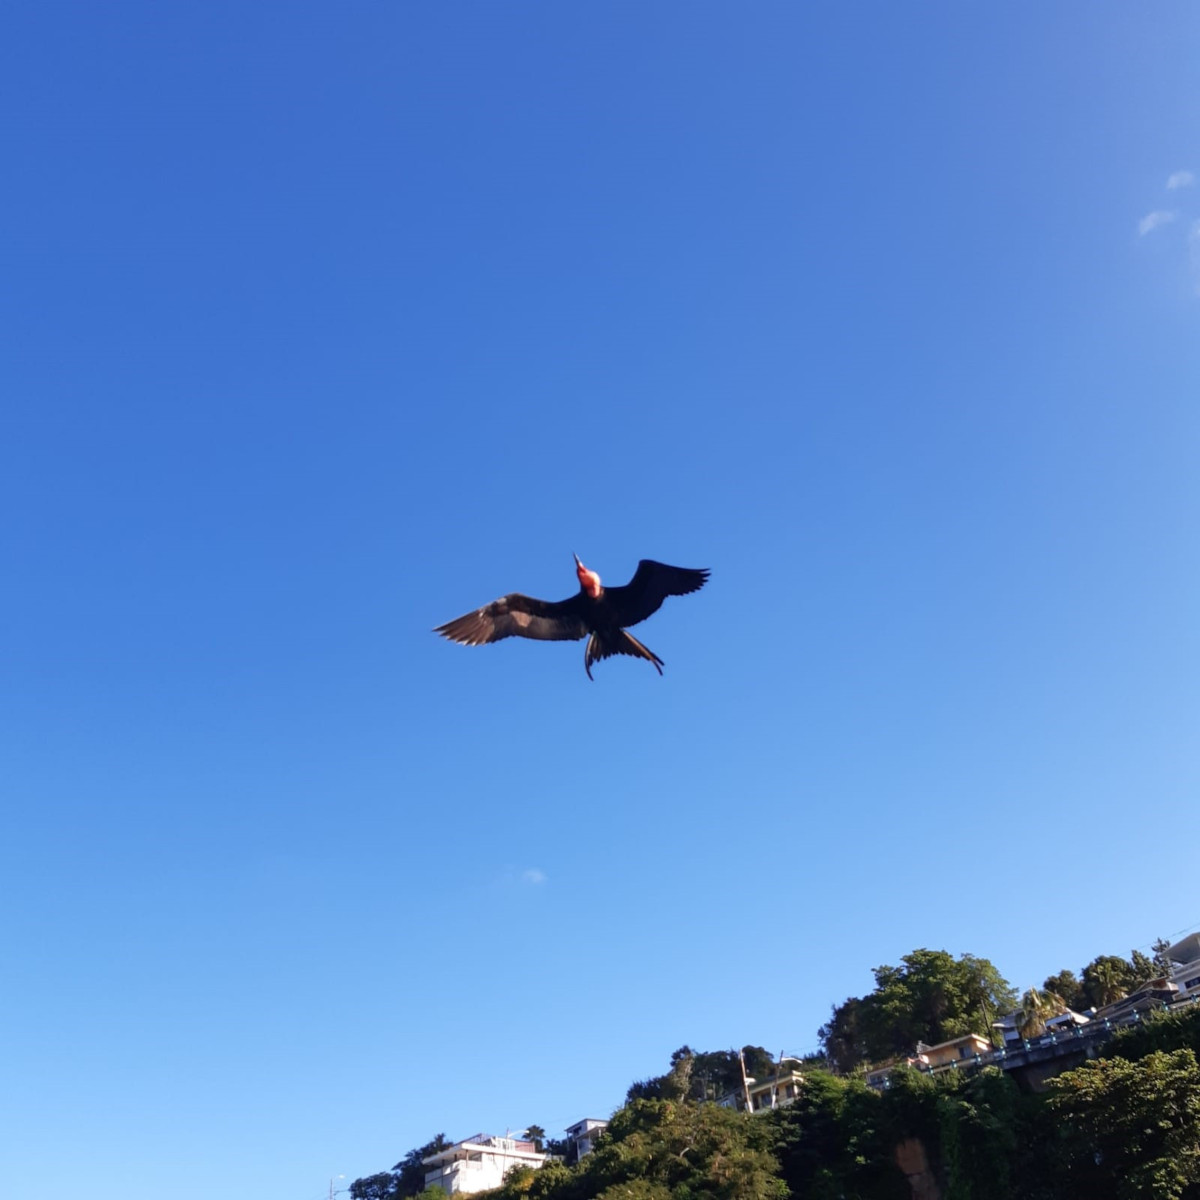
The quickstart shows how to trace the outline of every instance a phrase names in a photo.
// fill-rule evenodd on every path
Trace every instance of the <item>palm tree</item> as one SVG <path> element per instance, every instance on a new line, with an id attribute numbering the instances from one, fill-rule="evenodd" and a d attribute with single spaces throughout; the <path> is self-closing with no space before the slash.
<path id="1" fill-rule="evenodd" d="M 1092 975 L 1094 982 L 1095 997 L 1098 1007 L 1102 1007 L 1122 998 L 1126 993 L 1125 982 L 1116 963 L 1106 957 L 1095 962 L 1092 966 Z"/>
<path id="2" fill-rule="evenodd" d="M 1051 991 L 1040 991 L 1032 986 L 1021 996 L 1021 1005 L 1016 1014 L 1017 1029 L 1021 1036 L 1026 1040 L 1039 1036 L 1045 1031 L 1047 1018 L 1055 1016 L 1067 1011 L 1067 1007 L 1061 997 Z"/>

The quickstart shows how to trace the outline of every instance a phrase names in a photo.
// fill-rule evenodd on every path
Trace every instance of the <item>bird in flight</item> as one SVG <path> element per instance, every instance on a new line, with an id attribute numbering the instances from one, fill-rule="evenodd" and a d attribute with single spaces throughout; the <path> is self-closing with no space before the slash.
<path id="1" fill-rule="evenodd" d="M 509 594 L 479 609 L 437 627 L 434 632 L 464 645 L 482 645 L 513 636 L 542 640 L 577 640 L 588 637 L 584 658 L 586 675 L 592 680 L 591 665 L 615 654 L 647 659 L 662 676 L 663 661 L 626 630 L 656 612 L 668 596 L 689 594 L 701 588 L 709 577 L 709 570 L 674 567 L 650 560 L 641 560 L 631 580 L 624 586 L 604 588 L 597 573 L 586 568 L 575 555 L 576 571 L 581 590 L 565 601 L 548 602 L 518 593 Z"/>

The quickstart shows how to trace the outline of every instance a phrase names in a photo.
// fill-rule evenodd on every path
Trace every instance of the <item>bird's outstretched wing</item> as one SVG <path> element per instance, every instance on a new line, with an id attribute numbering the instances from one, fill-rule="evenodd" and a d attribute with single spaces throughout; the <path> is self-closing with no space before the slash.
<path id="1" fill-rule="evenodd" d="M 437 627 L 434 631 L 451 640 L 465 645 L 482 645 L 513 636 L 542 640 L 579 640 L 588 632 L 575 597 L 559 602 L 548 602 L 515 593 L 503 597 L 479 609 Z"/>
<path id="2" fill-rule="evenodd" d="M 666 597 L 673 595 L 684 595 L 700 589 L 709 578 L 709 569 L 691 569 L 675 567 L 649 560 L 641 560 L 630 582 L 625 586 L 606 589 L 605 594 L 618 617 L 618 623 L 623 627 L 634 625 L 646 619 L 660 608 Z"/>

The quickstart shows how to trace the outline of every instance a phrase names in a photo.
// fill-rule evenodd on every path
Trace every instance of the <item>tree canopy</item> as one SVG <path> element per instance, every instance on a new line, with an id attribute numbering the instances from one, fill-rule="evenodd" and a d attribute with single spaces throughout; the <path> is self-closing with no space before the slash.
<path id="1" fill-rule="evenodd" d="M 655 1100 L 634 1100 L 616 1113 L 594 1151 L 573 1169 L 556 1165 L 537 1171 L 515 1171 L 496 1195 L 497 1200 L 787 1200 L 787 1187 L 778 1175 L 778 1163 L 772 1154 L 770 1128 L 740 1113 L 714 1104 Z"/>
<path id="2" fill-rule="evenodd" d="M 1061 997 L 1048 990 L 1039 991 L 1035 988 L 1031 988 L 1021 995 L 1021 1002 L 1016 1014 L 1017 1029 L 1023 1038 L 1034 1038 L 1045 1032 L 1046 1020 L 1063 1012 L 1065 1004 Z"/>
<path id="3" fill-rule="evenodd" d="M 627 1101 L 642 1100 L 716 1100 L 742 1087 L 742 1060 L 748 1077 L 759 1079 L 769 1078 L 776 1070 L 776 1065 L 770 1053 L 761 1046 L 745 1045 L 740 1052 L 736 1049 L 700 1052 L 685 1044 L 671 1055 L 670 1068 L 666 1074 L 633 1083 L 627 1091 Z"/>
<path id="4" fill-rule="evenodd" d="M 401 1200 L 418 1195 L 425 1190 L 425 1171 L 423 1159 L 446 1148 L 451 1144 L 443 1133 L 439 1133 L 425 1145 L 411 1149 L 393 1168 L 391 1172 L 382 1172 L 353 1181 L 348 1189 L 351 1200 Z"/>
<path id="5" fill-rule="evenodd" d="M 844 1071 L 864 1062 L 881 1061 L 911 1053 L 918 1042 L 937 1044 L 972 1032 L 989 1037 L 995 1018 L 1015 1007 L 1016 993 L 989 960 L 964 953 L 957 959 L 944 950 L 918 949 L 903 957 L 899 966 L 880 966 L 874 970 L 876 989 L 866 997 L 850 999 L 834 1009 L 830 1021 L 818 1032 L 827 1057 L 838 1069 Z"/>
<path id="6" fill-rule="evenodd" d="M 1193 1051 L 1185 1048 L 1171 1053 L 1155 1051 L 1135 1062 L 1116 1057 L 1091 1061 L 1052 1080 L 1051 1107 L 1063 1129 L 1071 1195 L 1083 1198 L 1114 1196 L 1118 1200 L 1178 1200 L 1188 1188 L 1200 1183 L 1200 1069 Z"/>
<path id="7" fill-rule="evenodd" d="M 1070 1010 L 1079 1011 L 1089 1006 L 1081 983 L 1075 972 L 1069 969 L 1063 969 L 1056 974 L 1049 976 L 1044 980 L 1041 991 L 1059 996 Z"/>
<path id="8" fill-rule="evenodd" d="M 1134 975 L 1132 965 L 1121 957 L 1112 955 L 1100 955 L 1084 967 L 1081 973 L 1082 988 L 1088 1005 L 1099 1008 L 1123 997 L 1134 985 Z"/>

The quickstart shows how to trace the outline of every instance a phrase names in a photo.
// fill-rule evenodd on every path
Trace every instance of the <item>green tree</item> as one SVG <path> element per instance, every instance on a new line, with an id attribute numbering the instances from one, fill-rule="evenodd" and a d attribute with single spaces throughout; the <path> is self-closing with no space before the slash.
<path id="1" fill-rule="evenodd" d="M 570 1138 L 546 1138 L 544 1145 L 545 1152 L 562 1160 L 568 1165 L 573 1165 L 576 1160 L 576 1145 Z"/>
<path id="2" fill-rule="evenodd" d="M 772 1056 L 761 1046 L 744 1046 L 740 1056 L 737 1050 L 698 1052 L 686 1044 L 672 1053 L 667 1074 L 636 1082 L 627 1090 L 626 1101 L 643 1100 L 716 1100 L 742 1088 L 742 1057 L 744 1057 L 746 1075 L 756 1079 L 768 1079 L 776 1069 Z"/>
<path id="3" fill-rule="evenodd" d="M 1067 1007 L 1076 1011 L 1086 1008 L 1088 1004 L 1083 987 L 1075 973 L 1067 968 L 1046 978 L 1042 985 L 1042 990 L 1060 996 Z"/>
<path id="4" fill-rule="evenodd" d="M 919 949 L 903 957 L 899 966 L 882 966 L 875 969 L 876 990 L 864 998 L 853 998 L 835 1010 L 830 1022 L 818 1032 L 827 1056 L 841 1070 L 864 1061 L 880 1061 L 910 1053 L 918 1041 L 935 1044 L 973 1032 L 990 1038 L 995 1017 L 1015 1006 L 1015 992 L 990 961 L 965 954 L 956 959 L 944 950 Z"/>
<path id="5" fill-rule="evenodd" d="M 425 1171 L 423 1159 L 450 1146 L 444 1134 L 439 1134 L 429 1142 L 409 1151 L 401 1161 L 395 1165 L 390 1173 L 381 1173 L 355 1180 L 348 1189 L 351 1200 L 406 1200 L 425 1191 Z"/>
<path id="6" fill-rule="evenodd" d="M 1170 976 L 1173 971 L 1173 965 L 1169 953 L 1171 943 L 1160 937 L 1152 944 L 1153 958 L 1159 976 Z"/>
<path id="7" fill-rule="evenodd" d="M 857 997 L 849 997 L 840 1005 L 834 1007 L 829 1021 L 817 1031 L 825 1056 L 834 1070 L 844 1074 L 850 1072 L 857 1065 L 867 1060 L 870 1056 L 863 1019 L 868 1007 L 867 1002 Z"/>
<path id="8" fill-rule="evenodd" d="M 1045 1031 L 1047 1019 L 1063 1012 L 1066 1006 L 1060 997 L 1049 991 L 1040 991 L 1035 988 L 1029 988 L 1021 997 L 1020 1007 L 1016 1013 L 1017 1028 L 1022 1037 L 1027 1039 L 1040 1036 Z"/>
<path id="9" fill-rule="evenodd" d="M 542 1152 L 546 1139 L 546 1132 L 544 1128 L 539 1125 L 534 1124 L 527 1127 L 525 1131 L 525 1138 L 533 1143 L 537 1151 Z"/>
<path id="10" fill-rule="evenodd" d="M 1074 1196 L 1084 1200 L 1136 1200 L 1179 1200 L 1189 1186 L 1200 1184 L 1200 1068 L 1191 1049 L 1183 1049 L 1170 1054 L 1157 1051 L 1134 1063 L 1120 1058 L 1093 1060 L 1052 1080 L 1050 1106 L 1064 1131 L 1068 1178 Z"/>
<path id="11" fill-rule="evenodd" d="M 451 1144 L 443 1133 L 440 1133 L 424 1145 L 411 1150 L 392 1170 L 398 1173 L 397 1197 L 405 1197 L 414 1196 L 424 1190 L 426 1172 L 423 1160 L 429 1156 L 448 1148 Z"/>
<path id="12" fill-rule="evenodd" d="M 970 1024 L 963 1032 L 976 1032 L 992 1038 L 994 1021 L 1005 1012 L 1010 1011 L 1016 997 L 1016 992 L 989 960 L 964 953 L 957 962 L 962 975 L 963 999 L 967 1013 L 979 1013 L 978 1025 L 973 1018 Z"/>
<path id="13" fill-rule="evenodd" d="M 937 1101 L 942 1165 L 947 1184 L 944 1200 L 1014 1200 L 1018 1195 L 1014 1173 L 1019 1147 L 1017 1112 L 1019 1097 L 1016 1085 L 1000 1069 L 988 1068 L 975 1077 L 942 1092 Z"/>
<path id="14" fill-rule="evenodd" d="M 741 1086 L 741 1068 L 737 1052 L 731 1049 L 711 1052 L 697 1052 L 694 1056 L 692 1068 L 692 1089 L 690 1094 L 697 1099 L 716 1100 Z"/>
<path id="15" fill-rule="evenodd" d="M 534 1173 L 526 1194 L 530 1200 L 576 1200 L 578 1174 L 563 1163 L 550 1163 Z"/>
<path id="16" fill-rule="evenodd" d="M 1154 1051 L 1171 1052 L 1186 1048 L 1200 1055 L 1200 1005 L 1190 1005 L 1174 1011 L 1152 1013 L 1147 1019 L 1118 1031 L 1108 1043 L 1108 1054 L 1136 1061 Z"/>
<path id="17" fill-rule="evenodd" d="M 668 1077 L 664 1075 L 633 1082 L 626 1091 L 626 1105 L 638 1101 L 652 1101 L 666 1099 L 665 1086 Z"/>
<path id="18" fill-rule="evenodd" d="M 1129 964 L 1129 976 L 1131 988 L 1147 983 L 1161 976 L 1161 972 L 1153 959 L 1135 948 L 1131 953 Z"/>
<path id="19" fill-rule="evenodd" d="M 615 1114 L 599 1147 L 577 1167 L 578 1196 L 650 1200 L 693 1200 L 786 1200 L 787 1188 L 778 1177 L 778 1164 L 770 1152 L 770 1130 L 753 1116 L 710 1104 L 677 1103 L 669 1101 L 635 1101 Z"/>
<path id="20" fill-rule="evenodd" d="M 664 1083 L 664 1098 L 678 1101 L 687 1099 L 691 1090 L 693 1066 L 695 1055 L 686 1045 L 672 1055 L 671 1066 Z"/>
<path id="21" fill-rule="evenodd" d="M 885 1101 L 860 1081 L 837 1078 L 817 1070 L 807 1076 L 797 1101 L 764 1116 L 774 1132 L 773 1150 L 780 1163 L 780 1173 L 793 1196 L 809 1200 L 839 1200 L 843 1197 L 869 1197 L 873 1200 L 910 1200 L 911 1190 L 893 1155 L 896 1138 L 890 1126 Z"/>
<path id="22" fill-rule="evenodd" d="M 1081 973 L 1082 987 L 1088 1004 L 1097 1007 L 1112 1003 L 1126 995 L 1132 983 L 1130 966 L 1123 958 L 1111 955 L 1099 956 L 1086 966 Z"/>
<path id="23" fill-rule="evenodd" d="M 382 1172 L 371 1176 L 357 1179 L 352 1182 L 348 1190 L 351 1200 L 390 1200 L 397 1195 L 395 1190 L 396 1184 L 396 1175 L 390 1172 Z"/>

